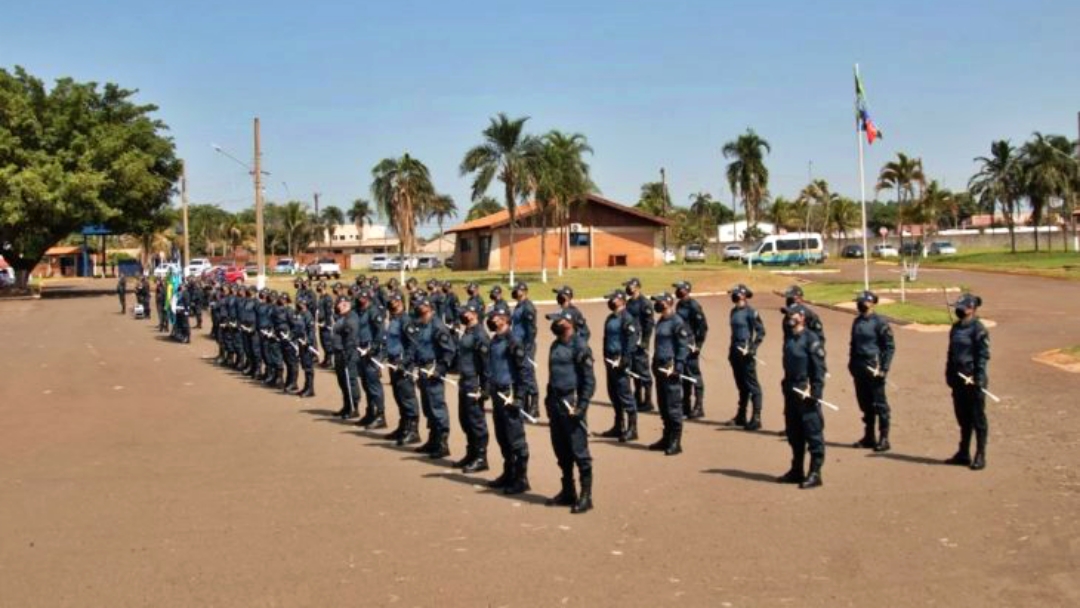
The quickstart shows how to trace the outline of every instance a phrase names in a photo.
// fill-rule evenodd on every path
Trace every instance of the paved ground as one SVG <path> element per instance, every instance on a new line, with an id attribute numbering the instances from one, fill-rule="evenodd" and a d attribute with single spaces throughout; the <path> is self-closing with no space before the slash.
<path id="1" fill-rule="evenodd" d="M 899 353 L 893 370 L 894 453 L 878 456 L 844 447 L 859 435 L 860 423 L 845 365 L 848 315 L 824 310 L 832 375 L 825 394 L 845 410 L 827 415 L 826 487 L 808 493 L 770 481 L 788 465 L 788 446 L 774 434 L 731 431 L 717 424 L 733 414 L 735 393 L 725 358 L 727 303 L 714 297 L 704 301 L 713 326 L 707 349 L 707 421 L 689 425 L 683 456 L 668 458 L 631 445 L 594 441 L 597 510 L 579 517 L 541 504 L 559 485 L 545 426 L 530 428 L 533 494 L 511 499 L 483 490 L 477 482 L 325 417 L 340 402 L 330 374 L 320 372 L 314 401 L 272 394 L 204 361 L 213 346 L 201 337 L 186 347 L 160 340 L 149 324 L 116 315 L 115 297 L 0 302 L 0 334 L 6 352 L 0 398 L 0 606 L 298 606 L 302 605 L 511 606 L 685 605 L 690 606 L 986 606 L 1074 606 L 1080 604 L 1080 427 L 1074 409 L 1080 389 L 1078 377 L 1031 361 L 1035 352 L 1080 341 L 1076 283 L 948 271 L 985 297 L 984 315 L 995 320 L 991 386 L 1005 401 L 991 407 L 990 468 L 980 473 L 936 464 L 955 450 L 956 431 L 942 374 L 946 335 L 897 330 Z M 771 332 L 763 348 L 766 428 L 781 428 L 778 299 L 764 294 L 756 300 Z M 589 415 L 594 430 L 608 427 L 612 410 L 600 404 Z M 659 418 L 643 421 L 643 444 L 659 436 Z M 585 311 L 596 329 L 605 311 L 599 304 Z M 451 448 L 460 456 L 464 440 L 455 431 Z"/>

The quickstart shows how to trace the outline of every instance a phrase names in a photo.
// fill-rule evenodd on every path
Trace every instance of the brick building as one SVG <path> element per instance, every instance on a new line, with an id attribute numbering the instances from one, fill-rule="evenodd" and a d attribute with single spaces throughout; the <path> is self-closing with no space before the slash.
<path id="1" fill-rule="evenodd" d="M 663 264 L 662 243 L 664 227 L 670 225 L 669 221 L 591 194 L 586 200 L 572 206 L 570 213 L 570 229 L 566 232 L 569 268 L 596 268 L 618 266 L 643 267 L 659 266 Z M 447 233 L 455 236 L 454 270 L 507 270 L 509 266 L 509 214 L 506 210 L 450 228 Z M 517 207 L 517 225 L 515 229 L 515 243 L 516 271 L 535 271 L 540 269 L 541 218 L 535 203 Z M 546 262 L 549 269 L 558 266 L 560 232 L 549 225 L 546 240 Z"/>

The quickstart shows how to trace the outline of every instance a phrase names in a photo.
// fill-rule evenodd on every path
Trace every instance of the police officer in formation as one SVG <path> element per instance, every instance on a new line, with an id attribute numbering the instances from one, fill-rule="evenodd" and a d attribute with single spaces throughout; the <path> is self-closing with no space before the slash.
<path id="1" fill-rule="evenodd" d="M 120 273 L 116 288 L 116 292 L 118 296 L 121 308 L 121 314 L 126 314 L 127 285 L 125 276 Z"/>
<path id="2" fill-rule="evenodd" d="M 704 380 L 700 365 L 701 352 L 708 332 L 708 323 L 700 303 L 690 296 L 691 284 L 685 280 L 673 285 L 677 302 L 676 310 L 690 332 L 692 339 L 689 345 L 690 353 L 686 363 L 685 377 L 683 381 L 682 404 L 683 416 L 689 419 L 704 418 Z"/>
<path id="3" fill-rule="evenodd" d="M 636 402 L 631 387 L 631 374 L 635 374 L 632 368 L 640 348 L 641 336 L 637 321 L 627 310 L 627 296 L 625 291 L 618 290 L 607 295 L 607 306 L 611 312 L 604 323 L 603 344 L 603 355 L 607 374 L 606 379 L 608 397 L 615 410 L 615 419 L 612 427 L 599 436 L 606 438 L 616 438 L 621 443 L 638 439 Z"/>
<path id="4" fill-rule="evenodd" d="M 285 371 L 282 392 L 293 393 L 297 391 L 297 381 L 300 355 L 297 335 L 293 333 L 296 323 L 293 318 L 294 312 L 290 306 L 292 298 L 286 293 L 282 293 L 279 297 L 279 305 L 284 324 L 279 330 Z"/>
<path id="5" fill-rule="evenodd" d="M 398 427 L 384 438 L 392 440 L 399 446 L 419 443 L 418 424 L 419 416 L 412 364 L 414 344 L 408 326 L 411 322 L 411 317 L 406 313 L 404 300 L 399 292 L 389 291 L 387 297 L 389 320 L 387 328 L 383 335 L 383 349 L 386 359 L 386 364 L 390 371 L 389 377 L 391 389 L 398 411 Z"/>
<path id="6" fill-rule="evenodd" d="M 483 299 L 480 295 L 480 288 L 478 283 L 474 282 L 469 282 L 466 287 L 466 304 L 476 306 L 481 310 L 487 310 L 483 300 Z"/>
<path id="7" fill-rule="evenodd" d="M 816 334 L 806 326 L 807 312 L 801 304 L 796 303 L 785 307 L 785 325 L 790 329 L 790 337 L 784 342 L 783 353 L 784 378 L 782 384 L 784 399 L 785 432 L 792 454 L 790 470 L 777 480 L 782 483 L 795 483 L 804 489 L 822 486 L 821 472 L 825 459 L 824 420 L 821 409 L 826 373 L 825 351 L 823 344 Z M 805 471 L 805 455 L 808 450 L 811 458 L 809 475 Z"/>
<path id="8" fill-rule="evenodd" d="M 352 300 L 342 295 L 336 302 L 336 319 L 333 326 L 331 345 L 333 352 L 336 376 L 342 397 L 342 408 L 337 412 L 337 416 L 343 419 L 357 418 L 360 396 L 360 390 L 356 373 L 359 354 L 357 350 L 360 327 L 359 317 L 352 309 Z"/>
<path id="9" fill-rule="evenodd" d="M 863 291 L 855 298 L 858 314 L 852 324 L 848 369 L 853 378 L 858 405 L 861 411 L 864 428 L 863 437 L 853 445 L 857 448 L 868 448 L 878 452 L 889 451 L 890 409 L 886 394 L 886 381 L 895 351 L 893 335 L 889 324 L 873 311 L 879 300 L 877 295 L 870 291 Z"/>
<path id="10" fill-rule="evenodd" d="M 359 292 L 357 297 L 359 322 L 358 347 L 358 373 L 367 402 L 364 416 L 357 422 L 359 426 L 370 429 L 386 429 L 384 397 L 381 381 L 379 362 L 382 357 L 383 335 L 385 323 L 385 316 L 381 307 L 373 301 L 373 293 L 365 286 Z"/>
<path id="11" fill-rule="evenodd" d="M 658 407 L 663 423 L 663 434 L 661 439 L 649 446 L 649 450 L 662 451 L 667 455 L 676 455 L 682 452 L 683 410 L 683 377 L 686 373 L 693 337 L 688 327 L 676 310 L 676 299 L 666 292 L 652 297 L 654 309 L 659 315 L 655 330 L 652 370 L 656 385 Z"/>
<path id="12" fill-rule="evenodd" d="M 329 294 L 325 282 L 320 281 L 317 285 L 317 305 L 315 317 L 320 343 L 323 347 L 323 358 L 319 366 L 326 369 L 334 367 L 333 362 L 332 333 L 335 316 L 334 296 Z"/>
<path id="13" fill-rule="evenodd" d="M 587 343 L 591 337 L 591 332 L 588 327 L 585 317 L 573 303 L 574 293 L 572 288 L 565 285 L 553 290 L 556 295 L 556 301 L 560 308 L 572 316 L 574 322 L 576 334 Z"/>
<path id="14" fill-rule="evenodd" d="M 487 362 L 489 378 L 488 394 L 492 400 L 493 420 L 497 442 L 503 459 L 502 473 L 488 484 L 488 488 L 501 489 L 507 495 L 521 494 L 531 489 L 528 478 L 528 465 L 530 456 L 525 429 L 525 401 L 522 394 L 526 391 L 523 381 L 527 360 L 524 346 L 515 339 L 511 329 L 509 311 L 499 308 L 489 313 L 485 324 L 492 333 Z"/>
<path id="15" fill-rule="evenodd" d="M 415 450 L 433 459 L 443 458 L 451 454 L 448 445 L 450 422 L 445 396 L 445 377 L 452 367 L 455 356 L 455 344 L 449 328 L 436 316 L 434 307 L 421 291 L 417 290 L 412 294 L 417 319 L 407 327 L 414 344 L 412 365 L 417 373 L 422 409 L 427 419 L 429 433 L 427 441 Z"/>
<path id="16" fill-rule="evenodd" d="M 649 361 L 649 354 L 655 322 L 653 306 L 649 299 L 643 293 L 639 279 L 632 278 L 624 284 L 627 296 L 626 310 L 636 322 L 640 331 L 640 346 L 636 351 L 630 369 L 633 373 L 634 394 L 636 406 L 636 412 L 649 412 L 654 409 L 652 401 L 652 388 L 653 384 Z"/>
<path id="17" fill-rule="evenodd" d="M 315 396 L 314 388 L 315 378 L 314 370 L 315 362 L 318 356 L 315 322 L 310 310 L 316 300 L 313 293 L 301 300 L 298 298 L 297 309 L 292 318 L 292 333 L 297 345 L 300 356 L 300 364 L 304 377 L 304 384 L 298 391 L 298 397 L 309 398 Z"/>
<path id="18" fill-rule="evenodd" d="M 990 341 L 988 331 L 977 315 L 978 309 L 982 304 L 981 298 L 971 294 L 963 294 L 953 306 L 957 319 L 950 328 L 946 370 L 946 382 L 951 390 L 955 416 L 960 429 L 960 441 L 957 453 L 945 462 L 949 464 L 967 466 L 974 470 L 983 470 L 986 465 L 986 450 L 988 438 L 988 424 L 985 408 L 985 390 L 989 387 L 988 368 L 990 356 Z M 970 451 L 973 433 L 976 441 L 975 455 L 973 460 Z"/>
<path id="19" fill-rule="evenodd" d="M 743 284 L 738 284 L 730 292 L 730 297 L 733 304 L 730 314 L 730 322 L 731 332 L 728 359 L 732 369 L 736 386 L 738 390 L 738 407 L 735 417 L 726 425 L 743 427 L 747 430 L 754 431 L 761 428 L 762 392 L 757 376 L 756 365 L 757 360 L 756 353 L 766 334 L 764 323 L 756 310 L 748 304 L 754 293 Z M 747 419 L 748 407 L 752 403 L 752 415 Z"/>
<path id="20" fill-rule="evenodd" d="M 484 312 L 471 304 L 462 309 L 458 322 L 463 329 L 458 344 L 457 360 L 459 377 L 458 384 L 458 419 L 466 439 L 466 455 L 454 464 L 454 468 L 460 468 L 466 473 L 474 473 L 488 470 L 487 449 L 489 441 L 489 432 L 484 410 L 490 378 L 488 365 L 490 350 L 490 339 L 480 319 Z"/>
<path id="21" fill-rule="evenodd" d="M 823 325 L 820 318 L 817 314 L 804 300 L 804 293 L 802 289 L 799 285 L 792 285 L 785 292 L 785 307 L 791 307 L 795 305 L 801 306 L 805 316 L 805 327 L 814 333 L 824 347 L 825 341 L 825 334 Z M 790 336 L 791 329 L 785 318 L 783 329 L 783 333 L 785 340 Z"/>
<path id="22" fill-rule="evenodd" d="M 511 290 L 511 296 L 516 302 L 511 315 L 511 325 L 514 337 L 524 348 L 528 364 L 523 371 L 523 385 L 526 411 L 534 418 L 539 417 L 539 390 L 536 378 L 536 349 L 537 327 L 537 312 L 535 306 L 529 298 L 528 284 L 519 281 Z"/>
<path id="23" fill-rule="evenodd" d="M 458 324 L 461 311 L 461 304 L 458 295 L 454 290 L 453 285 L 449 280 L 442 282 L 441 287 L 443 294 L 443 320 L 446 325 L 451 326 Z"/>
<path id="24" fill-rule="evenodd" d="M 592 509 L 592 460 L 588 447 L 587 415 L 589 404 L 595 390 L 592 353 L 586 341 L 576 335 L 575 319 L 568 311 L 563 310 L 547 315 L 555 338 L 549 350 L 549 378 L 545 399 L 552 444 L 561 473 L 561 491 L 548 501 L 549 505 L 571 506 L 571 513 L 583 513 Z M 576 465 L 580 481 L 580 492 L 576 492 L 573 474 Z"/>
<path id="25" fill-rule="evenodd" d="M 174 322 L 173 335 L 174 339 L 182 343 L 186 344 L 190 342 L 190 326 L 188 317 L 188 313 L 190 306 L 191 297 L 189 285 L 181 282 L 174 307 L 174 312 L 175 318 Z"/>

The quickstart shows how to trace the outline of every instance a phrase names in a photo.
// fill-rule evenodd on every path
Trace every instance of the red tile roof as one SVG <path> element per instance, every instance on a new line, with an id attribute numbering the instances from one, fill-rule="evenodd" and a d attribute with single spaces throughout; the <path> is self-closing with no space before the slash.
<path id="1" fill-rule="evenodd" d="M 465 232 L 480 229 L 491 229 L 500 227 L 509 223 L 509 212 L 505 209 L 493 214 L 455 226 L 446 230 L 447 233 Z M 599 204 L 634 216 L 656 224 L 660 226 L 671 225 L 670 221 L 615 202 L 596 195 L 589 195 L 587 200 L 591 203 Z M 537 213 L 538 209 L 535 202 L 516 207 L 516 217 L 519 221 Z"/>

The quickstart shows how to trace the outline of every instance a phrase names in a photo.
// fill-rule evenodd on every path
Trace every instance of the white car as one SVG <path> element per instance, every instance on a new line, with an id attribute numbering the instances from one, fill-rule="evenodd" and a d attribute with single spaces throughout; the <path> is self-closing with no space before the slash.
<path id="1" fill-rule="evenodd" d="M 201 276 L 203 272 L 213 267 L 208 259 L 202 258 L 193 258 L 187 266 L 185 272 L 185 276 Z"/>
<path id="2" fill-rule="evenodd" d="M 181 269 L 178 263 L 168 263 L 162 264 L 155 268 L 153 272 L 153 276 L 159 278 L 165 278 L 171 273 L 177 274 L 181 273 Z"/>
<path id="3" fill-rule="evenodd" d="M 295 262 L 290 258 L 281 258 L 276 263 L 272 271 L 275 274 L 287 274 L 291 275 L 297 272 L 298 268 Z"/>
<path id="4" fill-rule="evenodd" d="M 9 267 L 0 269 L 0 287 L 9 287 L 14 285 L 15 279 L 14 270 Z"/>
<path id="5" fill-rule="evenodd" d="M 745 251 L 741 244 L 731 244 L 724 247 L 722 254 L 722 258 L 724 261 L 733 260 L 741 260 L 745 252 Z"/>
<path id="6" fill-rule="evenodd" d="M 872 253 L 874 257 L 886 258 L 893 257 L 899 257 L 899 251 L 894 246 L 887 244 L 881 244 L 874 246 Z"/>
<path id="7" fill-rule="evenodd" d="M 383 271 L 390 270 L 390 260 L 389 256 L 380 254 L 381 255 L 374 255 L 370 262 L 369 267 L 370 271 Z"/>
<path id="8" fill-rule="evenodd" d="M 312 279 L 327 278 L 339 279 L 341 275 L 340 267 L 333 259 L 327 258 L 323 258 L 307 266 L 306 271 L 307 275 Z"/>
<path id="9" fill-rule="evenodd" d="M 956 247 L 951 242 L 939 241 L 932 243 L 929 249 L 929 255 L 956 255 L 958 252 Z"/>

